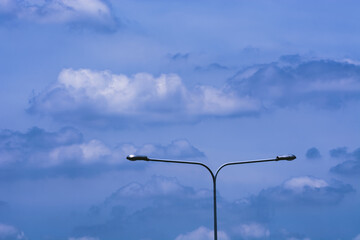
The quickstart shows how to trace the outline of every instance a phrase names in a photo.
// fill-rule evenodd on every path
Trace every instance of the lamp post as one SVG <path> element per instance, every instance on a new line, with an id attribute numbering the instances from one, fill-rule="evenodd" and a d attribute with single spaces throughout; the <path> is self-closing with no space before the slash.
<path id="1" fill-rule="evenodd" d="M 296 159 L 296 156 L 291 154 L 292 155 L 284 155 L 278 156 L 275 158 L 269 159 L 251 160 L 247 161 L 231 162 L 226 163 L 220 166 L 214 174 L 212 170 L 206 165 L 202 163 L 198 162 L 188 161 L 177 160 L 159 159 L 148 158 L 147 156 L 137 155 L 131 155 L 127 156 L 127 159 L 131 161 L 149 161 L 158 162 L 175 163 L 186 164 L 199 165 L 205 167 L 209 172 L 212 178 L 213 182 L 213 194 L 214 228 L 214 240 L 217 240 L 217 214 L 216 187 L 216 182 L 219 171 L 226 166 L 243 164 L 258 163 L 265 162 L 280 161 L 284 160 L 289 161 Z"/>

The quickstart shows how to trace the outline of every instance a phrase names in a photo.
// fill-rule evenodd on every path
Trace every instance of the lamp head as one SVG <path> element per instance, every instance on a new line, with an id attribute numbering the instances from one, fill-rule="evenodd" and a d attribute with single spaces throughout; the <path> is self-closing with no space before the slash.
<path id="1" fill-rule="evenodd" d="M 292 154 L 288 155 L 281 155 L 276 157 L 277 160 L 284 160 L 291 161 L 297 158 L 296 157 L 296 156 Z"/>
<path id="2" fill-rule="evenodd" d="M 137 155 L 128 155 L 127 158 L 128 160 L 133 161 L 142 160 L 147 161 L 149 160 L 147 156 Z"/>

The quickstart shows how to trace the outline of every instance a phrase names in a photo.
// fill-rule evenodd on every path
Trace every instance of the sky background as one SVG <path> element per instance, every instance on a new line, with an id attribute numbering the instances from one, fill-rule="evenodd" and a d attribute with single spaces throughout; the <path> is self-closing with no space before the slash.
<path id="1" fill-rule="evenodd" d="M 145 162 L 129 162 L 124 158 L 129 154 L 140 154 L 161 158 L 202 161 L 214 170 L 224 162 L 269 158 L 288 153 L 297 155 L 296 161 L 234 166 L 223 169 L 218 176 L 218 216 L 219 240 L 277 239 L 283 240 L 360 240 L 360 46 L 360 3 L 356 1 L 304 1 L 166 0 L 0 0 L 0 240 L 210 240 L 213 236 L 212 187 L 209 173 L 201 167 Z"/>

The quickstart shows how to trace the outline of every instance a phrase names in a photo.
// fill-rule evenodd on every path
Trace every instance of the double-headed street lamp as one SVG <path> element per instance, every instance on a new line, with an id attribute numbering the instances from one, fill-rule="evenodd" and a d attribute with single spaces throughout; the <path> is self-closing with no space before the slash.
<path id="1" fill-rule="evenodd" d="M 251 161 L 229 162 L 224 164 L 219 167 L 215 174 L 213 172 L 208 166 L 204 164 L 199 162 L 187 161 L 176 160 L 158 159 L 148 158 L 147 156 L 135 155 L 130 155 L 126 158 L 131 161 L 140 161 L 138 160 L 147 161 L 161 162 L 174 163 L 188 164 L 199 165 L 205 167 L 209 172 L 211 175 L 213 182 L 213 197 L 214 219 L 214 239 L 217 240 L 217 214 L 216 187 L 216 181 L 219 171 L 226 166 L 253 163 L 269 162 L 276 161 L 280 161 L 284 160 L 291 161 L 297 158 L 296 157 L 295 155 L 286 155 L 278 156 L 275 158 L 271 159 L 249 160 Z"/>

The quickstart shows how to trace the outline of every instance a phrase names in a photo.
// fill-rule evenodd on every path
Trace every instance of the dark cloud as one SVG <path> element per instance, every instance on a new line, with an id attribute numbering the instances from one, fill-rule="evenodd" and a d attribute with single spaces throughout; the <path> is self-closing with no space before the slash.
<path id="1" fill-rule="evenodd" d="M 168 54 L 168 56 L 171 60 L 175 61 L 179 61 L 184 60 L 184 61 L 188 60 L 188 59 L 190 55 L 189 53 L 183 53 L 177 52 L 179 53 L 172 54 Z"/>
<path id="2" fill-rule="evenodd" d="M 337 148 L 330 150 L 330 156 L 334 158 L 340 158 L 347 157 L 348 155 L 347 148 L 345 147 L 341 147 Z"/>
<path id="3" fill-rule="evenodd" d="M 357 149 L 352 152 L 347 152 L 347 148 L 343 147 L 341 148 L 337 148 L 330 151 L 331 156 L 339 159 L 344 160 L 346 160 L 339 164 L 338 164 L 330 169 L 331 172 L 342 175 L 347 176 L 356 176 L 360 175 L 360 148 Z"/>
<path id="4" fill-rule="evenodd" d="M 309 149 L 308 149 L 306 153 L 306 157 L 309 159 L 316 159 L 321 158 L 321 156 L 320 152 L 317 148 L 313 147 Z"/>
<path id="5" fill-rule="evenodd" d="M 299 56 L 294 55 L 292 56 L 284 56 L 277 62 L 249 67 L 240 71 L 229 80 L 229 88 L 237 90 L 238 94 L 243 96 L 245 95 L 260 100 L 265 108 L 270 109 L 277 107 L 292 107 L 304 104 L 320 108 L 335 109 L 345 105 L 349 101 L 360 100 L 360 66 L 346 62 L 342 62 L 331 60 L 318 60 L 300 61 Z"/>

